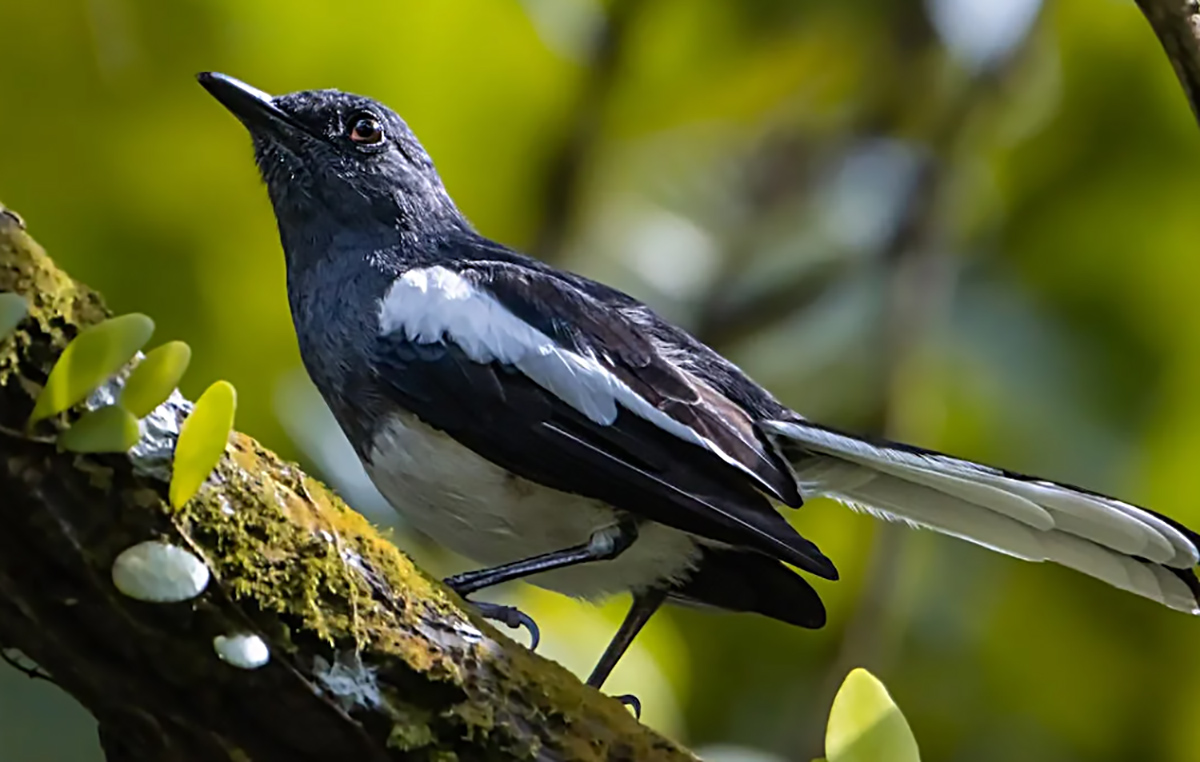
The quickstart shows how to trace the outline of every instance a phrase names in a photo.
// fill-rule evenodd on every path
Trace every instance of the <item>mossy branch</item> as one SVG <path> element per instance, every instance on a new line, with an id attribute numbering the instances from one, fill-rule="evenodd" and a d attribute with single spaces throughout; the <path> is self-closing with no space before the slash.
<path id="1" fill-rule="evenodd" d="M 98 719 L 101 742 L 109 760 L 259 761 L 430 759 L 692 760 L 690 754 L 638 724 L 620 703 L 586 687 L 559 666 L 530 653 L 463 609 L 460 601 L 427 576 L 321 484 L 243 435 L 235 434 L 207 486 L 180 511 L 170 509 L 165 478 L 174 436 L 189 405 L 177 395 L 144 421 L 143 441 L 128 455 L 87 456 L 61 452 L 54 445 L 19 434 L 58 355 L 79 330 L 108 316 L 98 295 L 64 275 L 26 233 L 18 217 L 0 206 L 0 291 L 18 292 L 29 301 L 29 314 L 0 344 L 0 647 L 23 651 Z M 213 578 L 201 596 L 183 603 L 146 603 L 121 595 L 110 580 L 114 558 L 134 544 L 157 538 L 189 549 L 208 564 Z M 213 651 L 214 636 L 256 633 L 270 646 L 269 664 L 244 671 L 221 662 Z"/>

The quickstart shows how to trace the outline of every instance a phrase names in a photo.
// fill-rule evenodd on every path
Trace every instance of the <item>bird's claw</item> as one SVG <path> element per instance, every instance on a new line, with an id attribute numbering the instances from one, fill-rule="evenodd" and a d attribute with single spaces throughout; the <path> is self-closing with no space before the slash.
<path id="1" fill-rule="evenodd" d="M 622 695 L 614 696 L 614 698 L 633 711 L 636 719 L 640 720 L 642 709 L 641 701 L 634 694 L 624 694 Z"/>
<path id="2" fill-rule="evenodd" d="M 468 601 L 481 616 L 487 619 L 499 622 L 513 629 L 524 627 L 530 634 L 530 650 L 536 650 L 540 642 L 540 631 L 535 621 L 529 616 L 516 607 L 486 602 Z"/>

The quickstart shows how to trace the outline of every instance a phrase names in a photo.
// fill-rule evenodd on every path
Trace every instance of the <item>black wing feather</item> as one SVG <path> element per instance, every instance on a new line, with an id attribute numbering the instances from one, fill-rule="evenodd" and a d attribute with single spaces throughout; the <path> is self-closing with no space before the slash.
<path id="1" fill-rule="evenodd" d="M 777 561 L 759 554 L 723 548 L 705 550 L 694 574 L 677 589 L 671 592 L 671 598 L 682 603 L 693 603 L 725 610 L 756 613 L 809 629 L 820 629 L 826 622 L 826 612 L 818 593 L 804 578 Z"/>
<path id="2" fill-rule="evenodd" d="M 794 477 L 745 409 L 710 385 L 703 378 L 680 367 L 668 354 L 672 342 L 655 341 L 646 325 L 638 322 L 627 312 L 600 301 L 558 272 L 533 269 L 516 264 L 491 262 L 474 264 L 462 274 L 492 295 L 511 312 L 570 350 L 596 356 L 638 395 L 720 448 L 760 482 L 760 487 L 785 504 L 796 508 L 803 503 Z M 691 350 L 672 353 L 688 357 Z"/>
<path id="3" fill-rule="evenodd" d="M 419 345 L 397 333 L 379 338 L 374 360 L 381 385 L 399 404 L 485 458 L 518 475 L 548 487 L 601 500 L 621 510 L 723 543 L 752 549 L 826 578 L 837 578 L 833 564 L 784 520 L 761 490 L 764 485 L 702 447 L 682 439 L 622 408 L 612 425 L 598 425 L 509 365 L 476 363 L 450 340 Z M 680 421 L 697 420 L 700 432 L 719 433 L 751 450 L 738 434 L 720 430 L 720 416 L 733 414 L 735 406 L 722 397 L 712 403 L 712 390 L 699 392 L 629 325 L 601 320 L 567 284 L 563 300 L 544 298 L 518 299 L 514 285 L 493 267 L 478 283 L 505 283 L 503 304 L 559 341 L 570 332 L 568 348 L 611 359 L 623 379 Z M 758 453 L 739 451 L 767 473 L 773 462 Z M 682 419 L 679 404 L 693 415 Z M 647 387 L 648 376 L 662 386 Z M 717 403 L 730 406 L 729 411 L 713 407 Z M 789 475 L 770 474 L 777 482 Z M 569 319 L 564 310 L 574 310 L 575 319 Z M 635 375 L 639 366 L 651 375 Z"/>

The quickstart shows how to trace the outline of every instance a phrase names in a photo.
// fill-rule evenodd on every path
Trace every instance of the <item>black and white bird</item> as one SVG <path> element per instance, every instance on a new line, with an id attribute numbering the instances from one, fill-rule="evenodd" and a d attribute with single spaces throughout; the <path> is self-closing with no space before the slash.
<path id="1" fill-rule="evenodd" d="M 288 293 L 303 363 L 383 495 L 414 527 L 486 568 L 446 580 L 463 596 L 514 578 L 584 599 L 632 590 L 633 608 L 588 681 L 598 688 L 653 611 L 667 600 L 762 614 L 800 627 L 820 628 L 827 618 L 821 601 L 803 574 L 836 580 L 835 564 L 790 525 L 776 507 L 798 508 L 807 497 L 826 496 L 884 519 L 927 527 L 1024 560 L 1057 562 L 1177 610 L 1197 614 L 1200 586 L 1194 573 L 1200 536 L 1160 514 L 1099 494 L 978 464 L 919 448 L 859 437 L 810 421 L 785 407 L 726 359 L 622 292 L 524 256 L 477 233 L 454 205 L 425 150 L 398 115 L 374 100 L 333 90 L 306 91 L 273 97 L 222 74 L 203 73 L 199 82 L 247 126 L 276 215 L 287 266 Z M 485 614 L 516 624 L 523 615 L 506 607 L 477 603 Z"/>

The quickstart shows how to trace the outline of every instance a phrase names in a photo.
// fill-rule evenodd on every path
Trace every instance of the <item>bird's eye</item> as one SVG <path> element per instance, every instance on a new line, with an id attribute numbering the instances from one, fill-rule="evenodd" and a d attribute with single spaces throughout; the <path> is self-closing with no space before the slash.
<path id="1" fill-rule="evenodd" d="M 352 142 L 362 145 L 371 145 L 380 143 L 384 136 L 383 128 L 379 120 L 370 114 L 362 114 L 352 119 L 351 128 L 348 135 Z"/>

